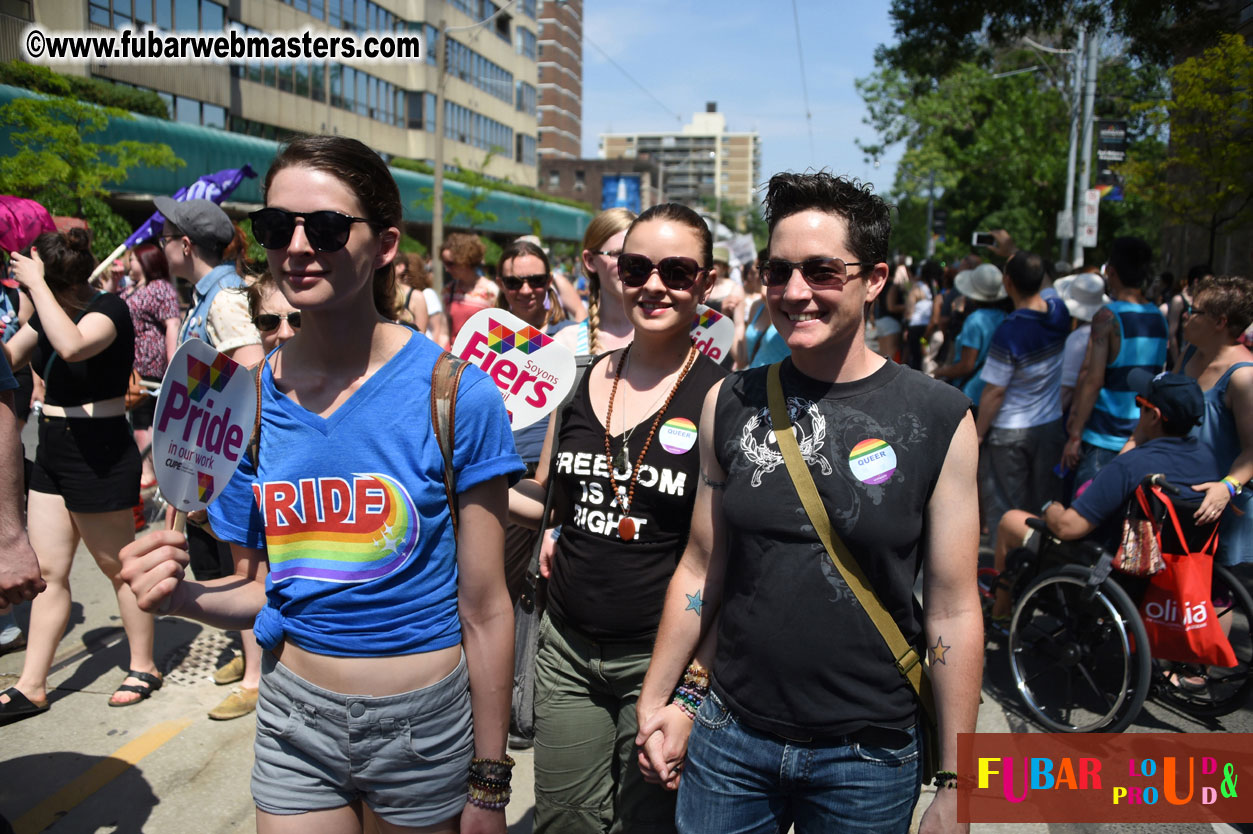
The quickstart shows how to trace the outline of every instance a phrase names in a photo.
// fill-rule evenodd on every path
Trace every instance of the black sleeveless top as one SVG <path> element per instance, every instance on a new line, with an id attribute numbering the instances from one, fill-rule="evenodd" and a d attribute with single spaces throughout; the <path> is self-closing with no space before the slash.
<path id="1" fill-rule="evenodd" d="M 30 320 L 30 326 L 40 334 L 31 359 L 32 370 L 44 377 L 46 388 L 45 402 L 50 405 L 73 406 L 116 398 L 126 393 L 134 359 L 135 332 L 129 310 L 124 301 L 112 293 L 102 292 L 94 296 L 82 313 L 70 316 L 79 320 L 88 313 L 100 313 L 108 317 L 115 325 L 116 337 L 104 350 L 88 359 L 70 363 L 58 354 L 48 366 L 55 351 L 43 329 L 37 312 Z"/>
<path id="2" fill-rule="evenodd" d="M 879 634 L 826 553 L 798 498 L 770 425 L 765 367 L 732 374 L 721 388 L 716 411 L 715 453 L 727 476 L 720 523 L 724 524 L 727 564 L 712 685 L 717 694 L 750 726 L 792 738 L 830 738 L 869 726 L 906 727 L 914 722 L 916 699 Z M 869 377 L 849 383 L 825 383 L 802 375 L 787 359 L 782 368 L 782 382 L 798 441 L 834 526 L 908 641 L 923 650 L 922 614 L 912 591 L 925 552 L 926 508 L 956 428 L 971 405 L 959 390 L 889 361 Z"/>
<path id="3" fill-rule="evenodd" d="M 556 506 L 563 523 L 549 586 L 549 610 L 578 631 L 598 641 L 650 640 L 658 628 L 667 586 L 686 545 L 699 474 L 698 430 L 702 405 L 708 390 L 726 374 L 717 364 L 700 354 L 676 391 L 643 460 L 629 514 L 638 529 L 633 540 L 624 542 L 618 532 L 622 501 L 614 503 L 605 454 L 605 428 L 591 406 L 588 393 L 590 372 L 584 375 L 577 394 L 562 413 L 559 451 L 553 476 L 557 481 Z M 633 468 L 656 415 L 655 410 L 635 427 L 630 438 L 628 464 L 615 467 L 614 482 L 625 500 Z M 622 447 L 623 434 L 615 434 L 610 441 L 615 459 Z M 615 367 L 621 352 L 615 351 L 608 360 Z"/>

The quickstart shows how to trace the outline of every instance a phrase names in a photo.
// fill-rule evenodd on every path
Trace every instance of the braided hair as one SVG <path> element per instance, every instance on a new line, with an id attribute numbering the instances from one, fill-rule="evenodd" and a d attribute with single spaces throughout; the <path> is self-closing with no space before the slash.
<path id="1" fill-rule="evenodd" d="M 627 229 L 637 216 L 628 209 L 619 207 L 604 210 L 593 218 L 586 230 L 582 243 L 582 251 L 587 252 L 598 252 L 609 238 Z M 594 356 L 600 352 L 599 339 L 600 315 L 600 277 L 594 271 L 587 275 L 589 292 L 587 321 L 589 350 Z"/>

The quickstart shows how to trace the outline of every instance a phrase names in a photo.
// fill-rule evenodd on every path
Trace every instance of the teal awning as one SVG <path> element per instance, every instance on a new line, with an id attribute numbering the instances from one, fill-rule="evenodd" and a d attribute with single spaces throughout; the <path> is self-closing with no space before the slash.
<path id="1" fill-rule="evenodd" d="M 280 147 L 278 142 L 225 131 L 133 114 L 133 120 L 110 118 L 107 129 L 91 137 L 93 141 L 107 144 L 125 140 L 166 143 L 187 165 L 175 171 L 149 168 L 132 168 L 125 181 L 108 186 L 114 193 L 172 194 L 203 174 L 248 163 L 259 175 L 258 179 L 244 180 L 230 198 L 230 202 L 261 204 L 260 183 Z M 506 235 L 532 234 L 533 219 L 538 221 L 543 239 L 580 241 L 592 215 L 574 207 L 501 191 L 491 191 L 479 208 L 498 216 L 495 221 L 478 225 L 473 231 Z M 433 216 L 428 208 L 415 205 L 433 190 L 433 175 L 394 168 L 390 169 L 400 189 L 406 222 L 430 224 Z M 16 98 L 38 96 L 24 89 L 0 84 L 0 107 Z M 465 184 L 445 179 L 445 192 L 466 195 L 471 191 Z M 0 141 L 6 147 L 11 129 L 0 127 Z"/>

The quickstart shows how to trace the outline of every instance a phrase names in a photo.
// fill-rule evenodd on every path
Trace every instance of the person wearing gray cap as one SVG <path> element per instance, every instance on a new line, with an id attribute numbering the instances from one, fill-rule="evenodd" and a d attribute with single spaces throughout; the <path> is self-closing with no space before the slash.
<path id="1" fill-rule="evenodd" d="M 978 407 L 984 385 L 981 374 L 995 331 L 1005 319 L 1010 309 L 1007 293 L 1003 285 L 1001 272 L 994 264 L 984 263 L 974 268 L 959 272 L 954 281 L 954 286 L 966 299 L 966 317 L 955 341 L 959 354 L 957 361 L 939 368 L 933 374 L 936 378 L 952 380 L 971 400 Z"/>
<path id="2" fill-rule="evenodd" d="M 163 196 L 153 200 L 166 221 L 158 241 L 167 260 L 170 274 L 188 280 L 193 286 L 192 304 L 179 330 L 179 344 L 191 338 L 199 338 L 245 367 L 257 366 L 264 358 L 260 335 L 252 321 L 244 288 L 245 282 L 230 262 L 223 262 L 223 253 L 236 234 L 228 215 L 217 205 L 206 199 L 179 201 Z M 251 630 L 240 631 L 244 651 L 215 673 L 214 680 L 220 685 L 239 683 L 209 715 L 215 721 L 240 717 L 254 711 L 261 670 L 261 651 Z M 231 575 L 235 569 L 229 546 L 217 540 L 198 526 L 189 525 L 187 531 L 190 565 L 197 580 L 207 580 Z"/>
<path id="3" fill-rule="evenodd" d="M 169 264 L 171 274 L 189 281 L 194 287 L 192 305 L 180 329 L 179 340 L 183 342 L 190 338 L 200 338 L 245 367 L 255 366 L 263 357 L 260 337 L 248 314 L 246 299 L 242 292 L 222 294 L 223 289 L 243 289 L 246 283 L 235 271 L 233 265 L 222 261 L 223 252 L 234 236 L 234 228 L 225 212 L 217 205 L 205 199 L 177 201 L 167 197 L 156 197 L 154 203 L 165 219 L 162 235 L 158 239 Z"/>

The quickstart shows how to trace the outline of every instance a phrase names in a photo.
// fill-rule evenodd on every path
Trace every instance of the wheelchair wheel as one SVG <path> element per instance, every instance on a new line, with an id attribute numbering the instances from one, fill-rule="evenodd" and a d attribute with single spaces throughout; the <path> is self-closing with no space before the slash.
<path id="1" fill-rule="evenodd" d="M 1237 660 L 1236 666 L 1231 668 L 1155 660 L 1155 698 L 1190 714 L 1203 717 L 1223 716 L 1242 708 L 1247 702 L 1253 687 L 1253 599 L 1240 581 L 1225 566 L 1215 565 L 1213 570 L 1212 597 L 1218 619 L 1227 634 Z"/>
<path id="2" fill-rule="evenodd" d="M 1048 571 L 1031 584 L 1015 604 L 1009 633 L 1009 656 L 1015 683 L 1032 718 L 1052 732 L 1121 732 L 1137 717 L 1150 688 L 1151 662 L 1145 628 L 1129 595 L 1112 581 L 1106 581 L 1093 593 L 1086 593 L 1089 568 L 1066 566 Z"/>

